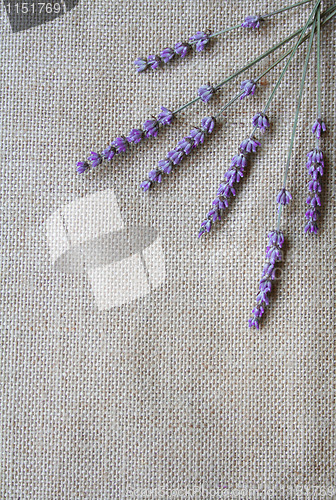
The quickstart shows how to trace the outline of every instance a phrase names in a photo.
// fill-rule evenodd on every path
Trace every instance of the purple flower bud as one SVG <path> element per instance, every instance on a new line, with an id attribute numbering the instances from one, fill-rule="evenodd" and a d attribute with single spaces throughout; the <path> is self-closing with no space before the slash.
<path id="1" fill-rule="evenodd" d="M 106 160 L 111 161 L 116 153 L 116 149 L 113 145 L 109 145 L 102 153 L 102 155 Z"/>
<path id="2" fill-rule="evenodd" d="M 313 125 L 312 129 L 312 133 L 315 134 L 316 132 L 316 136 L 319 140 L 323 131 L 324 133 L 326 130 L 326 126 L 324 122 L 319 118 L 318 118 Z"/>
<path id="3" fill-rule="evenodd" d="M 275 270 L 274 263 L 267 262 L 264 266 L 262 273 L 262 277 L 266 277 L 267 276 L 272 279 L 276 278 L 275 277 Z"/>
<path id="4" fill-rule="evenodd" d="M 311 205 L 314 209 L 315 208 L 318 206 L 316 205 L 321 206 L 321 202 L 319 197 L 318 194 L 314 193 L 313 195 L 309 195 L 306 201 L 306 203 Z"/>
<path id="5" fill-rule="evenodd" d="M 256 152 L 256 148 L 261 145 L 254 137 L 250 137 L 250 138 L 244 140 L 240 145 L 240 149 L 243 151 L 248 152 L 246 153 Z"/>
<path id="6" fill-rule="evenodd" d="M 320 211 L 316 208 L 312 207 L 310 207 L 305 214 L 306 218 L 310 218 L 314 221 L 316 221 L 319 215 L 320 215 Z"/>
<path id="7" fill-rule="evenodd" d="M 218 209 L 223 210 L 228 207 L 228 200 L 224 197 L 218 197 L 213 200 L 212 205 L 218 207 Z"/>
<path id="8" fill-rule="evenodd" d="M 149 66 L 154 70 L 156 70 L 159 66 L 161 62 L 161 59 L 156 55 L 149 55 L 147 59 L 148 66 Z"/>
<path id="9" fill-rule="evenodd" d="M 323 152 L 317 149 L 314 149 L 307 154 L 308 159 L 307 163 L 307 167 L 310 167 L 312 163 L 320 163 L 324 168 L 323 156 Z"/>
<path id="10" fill-rule="evenodd" d="M 160 56 L 164 63 L 168 63 L 174 56 L 175 55 L 175 51 L 172 49 L 170 48 L 166 48 L 162 50 Z"/>
<path id="11" fill-rule="evenodd" d="M 176 149 L 182 151 L 187 155 L 190 153 L 193 147 L 194 141 L 192 138 L 188 137 L 184 137 L 184 138 L 180 140 Z"/>
<path id="12" fill-rule="evenodd" d="M 151 136 L 156 137 L 158 133 L 159 126 L 159 122 L 155 119 L 149 119 L 148 121 L 147 119 L 143 125 L 143 129 L 147 138 L 148 138 Z"/>
<path id="13" fill-rule="evenodd" d="M 263 19 L 259 16 L 255 15 L 250 15 L 252 16 L 246 16 L 244 21 L 241 26 L 244 28 L 250 28 L 255 29 L 259 28 L 260 24 L 260 21 Z"/>
<path id="14" fill-rule="evenodd" d="M 147 61 L 147 60 L 140 58 L 139 58 L 135 60 L 134 63 L 136 66 L 136 70 L 139 72 L 141 72 L 147 69 L 148 66 Z"/>
<path id="15" fill-rule="evenodd" d="M 319 163 L 314 163 L 309 166 L 307 166 L 309 174 L 314 178 L 312 179 L 317 179 L 318 177 L 318 175 L 323 175 L 323 166 Z"/>
<path id="16" fill-rule="evenodd" d="M 273 230 L 268 233 L 269 243 L 272 245 L 276 245 L 281 248 L 283 246 L 284 240 L 284 236 L 282 232 L 277 230 Z"/>
<path id="17" fill-rule="evenodd" d="M 205 228 L 203 227 L 201 227 L 199 231 L 198 238 L 200 238 L 205 232 Z"/>
<path id="18" fill-rule="evenodd" d="M 200 52 L 201 51 L 203 50 L 205 46 L 209 41 L 209 35 L 204 32 L 202 32 L 198 31 L 197 33 L 189 38 L 189 42 L 196 42 L 196 51 Z"/>
<path id="19" fill-rule="evenodd" d="M 264 313 L 265 312 L 263 307 L 260 303 L 259 305 L 255 306 L 252 311 L 253 314 L 257 317 L 261 317 Z"/>
<path id="20" fill-rule="evenodd" d="M 101 164 L 102 162 L 102 156 L 99 154 L 95 152 L 91 152 L 90 156 L 89 156 L 88 160 L 91 161 L 92 168 L 94 168 Z"/>
<path id="21" fill-rule="evenodd" d="M 204 227 L 207 232 L 210 232 L 211 228 L 211 220 L 209 219 L 204 220 L 201 224 L 201 227 Z"/>
<path id="22" fill-rule="evenodd" d="M 157 182 L 160 183 L 162 179 L 162 172 L 161 170 L 153 169 L 153 170 L 149 172 L 148 176 L 149 180 L 153 182 Z"/>
<path id="23" fill-rule="evenodd" d="M 190 48 L 190 44 L 186 43 L 179 42 L 175 44 L 175 53 L 181 56 L 182 58 L 186 56 Z"/>
<path id="24" fill-rule="evenodd" d="M 229 182 L 231 186 L 232 184 L 240 181 L 240 178 L 242 178 L 244 173 L 244 172 L 243 168 L 238 168 L 240 167 L 237 168 L 229 169 L 225 174 L 224 176 L 228 183 Z"/>
<path id="25" fill-rule="evenodd" d="M 222 192 L 221 194 L 227 197 L 234 196 L 235 196 L 235 190 L 230 183 L 228 183 L 220 185 L 220 189 Z"/>
<path id="26" fill-rule="evenodd" d="M 248 324 L 249 328 L 256 327 L 254 328 L 259 329 L 259 321 L 257 317 L 253 317 L 248 320 Z"/>
<path id="27" fill-rule="evenodd" d="M 320 182 L 318 180 L 312 179 L 308 184 L 308 189 L 312 192 L 321 192 L 322 190 L 322 188 Z"/>
<path id="28" fill-rule="evenodd" d="M 151 186 L 152 182 L 148 180 L 144 181 L 140 184 L 140 186 L 143 190 L 144 192 L 148 190 Z"/>
<path id="29" fill-rule="evenodd" d="M 203 102 L 208 102 L 211 98 L 215 90 L 212 86 L 208 85 L 203 85 L 199 88 L 198 93 L 198 94 Z"/>
<path id="30" fill-rule="evenodd" d="M 261 290 L 258 294 L 255 301 L 263 303 L 261 302 L 263 302 L 267 305 L 269 305 L 269 299 L 267 293 L 269 292 L 263 291 Z"/>
<path id="31" fill-rule="evenodd" d="M 129 135 L 126 139 L 131 143 L 139 143 L 142 139 L 144 135 L 144 132 L 140 129 L 132 129 Z"/>
<path id="32" fill-rule="evenodd" d="M 87 161 L 83 162 L 84 161 L 78 161 L 76 165 L 77 168 L 76 169 L 77 173 L 79 174 L 83 173 L 91 167 Z"/>
<path id="33" fill-rule="evenodd" d="M 235 155 L 231 161 L 231 166 L 235 166 L 235 165 L 239 167 L 243 167 L 243 168 L 247 166 L 247 159 L 245 154 L 239 153 L 236 155 Z"/>
<path id="34" fill-rule="evenodd" d="M 204 140 L 205 134 L 203 130 L 197 127 L 194 127 L 190 132 L 189 137 L 193 139 L 194 140 L 194 144 L 193 147 L 195 147 L 204 142 Z"/>
<path id="35" fill-rule="evenodd" d="M 264 292 L 270 292 L 272 287 L 272 282 L 267 278 L 265 277 L 260 280 L 259 289 Z"/>
<path id="36" fill-rule="evenodd" d="M 170 159 L 166 158 L 167 159 L 161 160 L 158 163 L 159 168 L 166 174 L 170 174 L 172 170 L 173 164 L 173 163 Z"/>
<path id="37" fill-rule="evenodd" d="M 252 121 L 253 127 L 258 127 L 261 131 L 263 133 L 265 132 L 266 128 L 270 127 L 270 125 L 267 117 L 264 113 L 260 112 L 253 117 Z"/>
<path id="38" fill-rule="evenodd" d="M 215 125 L 215 118 L 213 117 L 206 117 L 202 119 L 201 126 L 204 131 L 210 134 L 213 130 Z"/>
<path id="39" fill-rule="evenodd" d="M 125 152 L 128 146 L 128 142 L 126 138 L 124 137 L 118 137 L 112 142 L 112 146 L 116 149 L 116 153 L 118 154 L 122 152 Z"/>
<path id="40" fill-rule="evenodd" d="M 246 80 L 241 83 L 240 89 L 244 91 L 244 92 L 240 97 L 241 100 L 249 95 L 254 95 L 256 88 L 256 83 L 252 80 Z"/>
<path id="41" fill-rule="evenodd" d="M 266 247 L 266 259 L 268 259 L 270 263 L 274 264 L 277 261 L 281 261 L 282 259 L 282 253 L 280 249 L 276 246 L 271 245 Z"/>
<path id="42" fill-rule="evenodd" d="M 168 158 L 175 164 L 173 165 L 178 165 L 182 160 L 184 156 L 184 152 L 181 150 L 176 150 L 176 149 L 169 152 L 168 151 L 167 158 Z"/>
<path id="43" fill-rule="evenodd" d="M 215 208 L 214 208 L 210 210 L 207 215 L 208 219 L 211 216 L 214 223 L 216 220 L 221 220 L 220 212 L 219 209 Z"/>
<path id="44" fill-rule="evenodd" d="M 161 108 L 161 112 L 159 113 L 157 118 L 159 122 L 163 125 L 170 125 L 173 118 L 173 113 L 169 110 L 166 108 L 162 106 Z"/>
<path id="45" fill-rule="evenodd" d="M 277 203 L 285 206 L 285 205 L 289 204 L 290 200 L 292 200 L 292 197 L 290 193 L 284 187 L 278 194 L 276 199 Z"/>
<path id="46" fill-rule="evenodd" d="M 304 228 L 304 232 L 306 233 L 308 232 L 316 234 L 318 233 L 318 227 L 315 221 L 311 220 L 307 222 Z"/>

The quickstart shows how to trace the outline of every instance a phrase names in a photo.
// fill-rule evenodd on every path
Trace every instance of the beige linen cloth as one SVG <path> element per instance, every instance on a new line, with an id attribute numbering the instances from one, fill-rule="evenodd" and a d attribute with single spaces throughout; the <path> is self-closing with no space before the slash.
<path id="1" fill-rule="evenodd" d="M 146 196 L 138 189 L 147 172 L 203 117 L 213 114 L 233 96 L 242 80 L 256 76 L 273 62 L 277 52 L 224 88 L 209 104 L 199 103 L 187 109 L 154 140 L 148 140 L 115 158 L 110 166 L 102 166 L 79 177 L 75 172 L 76 161 L 85 159 L 91 150 L 103 150 L 114 138 L 140 125 L 163 106 L 174 109 L 195 97 L 201 84 L 218 82 L 305 23 L 310 10 L 310 4 L 268 20 L 260 30 L 237 30 L 215 39 L 205 51 L 175 61 L 160 70 L 137 74 L 132 63 L 136 57 L 154 53 L 201 30 L 217 31 L 240 22 L 247 14 L 271 12 L 286 3 L 269 1 L 201 0 L 82 0 L 61 18 L 13 34 L 3 4 L 1 8 L 1 333 L 1 499 L 261 498 L 266 499 L 332 498 L 336 493 L 335 462 L 335 317 L 334 313 L 335 177 L 335 20 L 323 29 L 322 51 L 323 113 L 328 129 L 322 140 L 326 158 L 319 236 L 304 236 L 303 229 L 308 176 L 304 158 L 315 142 L 310 130 L 316 115 L 316 54 L 312 53 L 287 187 L 294 199 L 284 213 L 282 225 L 286 238 L 285 254 L 260 332 L 246 327 L 256 295 L 267 242 L 265 233 L 276 226 L 276 195 L 281 186 L 305 51 L 301 46 L 268 112 L 272 126 L 262 139 L 262 147 L 253 158 L 230 206 L 216 230 L 199 241 L 196 236 L 230 160 L 242 140 L 251 132 L 251 117 L 262 108 L 282 68 L 267 74 L 255 95 L 230 108 L 212 136 Z"/>

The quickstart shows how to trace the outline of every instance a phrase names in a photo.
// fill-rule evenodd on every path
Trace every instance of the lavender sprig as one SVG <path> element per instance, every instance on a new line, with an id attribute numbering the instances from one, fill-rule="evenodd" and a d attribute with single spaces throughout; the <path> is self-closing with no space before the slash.
<path id="1" fill-rule="evenodd" d="M 166 158 L 158 162 L 158 167 L 152 170 L 148 174 L 148 178 L 141 183 L 140 186 L 144 191 L 148 191 L 152 187 L 154 183 L 161 183 L 163 175 L 167 175 L 171 173 L 174 167 L 180 164 L 183 159 L 187 155 L 195 148 L 204 142 L 205 137 L 213 132 L 216 121 L 214 117 L 206 117 L 202 119 L 200 127 L 193 127 L 187 136 L 180 140 L 175 148 L 167 153 Z"/>

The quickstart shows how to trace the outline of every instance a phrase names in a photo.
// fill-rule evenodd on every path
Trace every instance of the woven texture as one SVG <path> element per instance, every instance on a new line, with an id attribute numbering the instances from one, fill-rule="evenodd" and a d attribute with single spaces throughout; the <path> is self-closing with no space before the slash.
<path id="1" fill-rule="evenodd" d="M 207 104 L 198 103 L 185 110 L 172 125 L 161 130 L 158 139 L 146 141 L 114 159 L 111 166 L 100 167 L 84 175 L 75 175 L 75 164 L 93 150 L 101 151 L 116 137 L 141 124 L 164 105 L 173 110 L 196 96 L 200 84 L 215 84 L 305 23 L 311 7 L 305 6 L 269 19 L 259 31 L 238 30 L 217 38 L 202 52 L 174 61 L 156 72 L 136 73 L 133 63 L 136 57 L 154 53 L 203 29 L 219 30 L 240 22 L 246 14 L 271 12 L 280 6 L 278 1 L 199 0 L 94 0 L 80 3 L 61 18 L 14 34 L 1 4 L 1 229 L 1 390 L 2 467 L 0 497 L 7 499 L 256 498 L 271 499 L 331 498 L 336 492 L 335 463 L 335 392 L 334 281 L 335 215 L 333 211 L 335 171 L 335 20 L 322 31 L 323 111 L 328 130 L 321 143 L 327 159 L 323 180 L 321 230 L 317 238 L 303 235 L 307 175 L 305 154 L 315 146 L 310 129 L 316 114 L 316 56 L 313 50 L 299 121 L 288 185 L 294 200 L 284 212 L 282 226 L 286 239 L 284 259 L 260 332 L 248 329 L 247 322 L 255 300 L 266 244 L 266 232 L 276 226 L 276 195 L 281 186 L 305 52 L 301 46 L 268 112 L 272 127 L 265 134 L 230 207 L 215 230 L 199 241 L 196 236 L 229 162 L 241 142 L 251 131 L 251 117 L 263 106 L 282 68 L 269 73 L 253 98 L 248 98 L 228 110 L 216 132 L 146 196 L 138 188 L 148 171 L 203 117 L 214 113 L 234 95 L 241 80 L 259 75 L 278 55 L 274 54 L 227 86 Z"/>

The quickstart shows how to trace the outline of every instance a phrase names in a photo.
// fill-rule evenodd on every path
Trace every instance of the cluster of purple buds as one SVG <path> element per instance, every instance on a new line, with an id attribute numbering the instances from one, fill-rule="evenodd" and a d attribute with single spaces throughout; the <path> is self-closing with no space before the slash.
<path id="1" fill-rule="evenodd" d="M 253 117 L 252 121 L 253 127 L 258 128 L 260 129 L 261 133 L 263 133 L 267 130 L 265 129 L 270 127 L 270 124 L 268 118 L 263 112 L 259 112 Z"/>
<path id="2" fill-rule="evenodd" d="M 211 231 L 213 223 L 221 220 L 221 212 L 229 206 L 229 199 L 235 195 L 235 191 L 234 184 L 239 182 L 244 174 L 244 170 L 247 165 L 248 155 L 253 152 L 256 152 L 256 148 L 261 145 L 253 136 L 243 141 L 240 146 L 238 154 L 233 157 L 229 168 L 225 174 L 224 179 L 219 186 L 216 197 L 212 203 L 212 208 L 208 213 L 206 219 L 201 224 L 198 236 L 200 238 L 205 233 Z"/>
<path id="3" fill-rule="evenodd" d="M 256 82 L 253 80 L 246 80 L 242 82 L 240 88 L 243 92 L 240 97 L 241 100 L 246 97 L 250 95 L 254 95 L 256 88 Z"/>
<path id="4" fill-rule="evenodd" d="M 314 134 L 316 133 L 317 140 L 318 139 L 320 139 L 322 132 L 325 132 L 326 130 L 326 126 L 324 122 L 323 122 L 321 118 L 318 118 L 313 125 L 312 129 L 312 133 Z"/>
<path id="5" fill-rule="evenodd" d="M 281 189 L 277 196 L 276 200 L 279 205 L 279 209 L 280 209 L 280 205 L 284 206 L 288 204 L 289 204 L 292 199 L 292 197 L 289 191 L 285 188 L 285 187 Z"/>
<path id="6" fill-rule="evenodd" d="M 263 269 L 262 276 L 259 283 L 259 291 L 256 298 L 257 304 L 252 311 L 253 317 L 248 320 L 249 327 L 254 327 L 258 329 L 260 320 L 265 311 L 265 306 L 269 305 L 269 293 L 271 292 L 272 282 L 275 278 L 276 267 L 276 263 L 282 260 L 282 253 L 281 249 L 284 242 L 284 236 L 282 232 L 278 230 L 274 230 L 268 233 L 268 238 L 269 242 L 266 251 L 266 262 Z"/>
<path id="7" fill-rule="evenodd" d="M 215 119 L 212 117 L 206 117 L 202 119 L 200 127 L 195 127 L 190 131 L 189 135 L 180 140 L 176 148 L 168 152 L 166 158 L 158 162 L 158 168 L 151 170 L 148 175 L 148 179 L 142 182 L 140 186 L 145 192 L 156 182 L 160 183 L 162 179 L 163 174 L 170 174 L 174 166 L 180 164 L 184 157 L 190 153 L 194 148 L 203 143 L 206 134 L 211 134 L 215 125 Z"/>
<path id="8" fill-rule="evenodd" d="M 87 161 L 81 161 L 77 162 L 77 173 L 81 174 L 90 169 L 90 167 L 94 168 L 101 164 L 104 160 L 111 161 L 115 155 L 125 152 L 128 148 L 130 143 L 136 144 L 140 142 L 145 138 L 154 137 L 158 136 L 159 126 L 170 125 L 173 118 L 173 113 L 165 107 L 161 107 L 161 111 L 156 118 L 154 117 L 145 121 L 141 129 L 132 129 L 127 137 L 121 136 L 116 138 L 102 153 L 92 152 L 91 153 Z"/>
<path id="9" fill-rule="evenodd" d="M 323 154 L 319 149 L 314 149 L 308 153 L 307 169 L 312 178 L 312 180 L 308 183 L 309 195 L 306 201 L 308 208 L 305 215 L 308 220 L 304 229 L 305 233 L 318 233 L 317 219 L 320 214 L 318 207 L 321 203 L 319 194 L 322 190 L 321 181 L 321 177 L 323 174 L 324 165 Z"/>
<path id="10" fill-rule="evenodd" d="M 149 68 L 155 70 L 162 64 L 170 62 L 174 57 L 175 55 L 179 55 L 181 58 L 185 57 L 190 50 L 194 44 L 197 52 L 203 51 L 210 38 L 210 33 L 206 32 L 198 31 L 197 33 L 189 38 L 189 42 L 179 42 L 175 44 L 174 48 L 166 48 L 161 51 L 160 55 L 151 55 L 146 58 L 137 58 L 134 62 L 137 72 L 142 72 Z"/>
<path id="11" fill-rule="evenodd" d="M 257 29 L 260 27 L 260 22 L 264 20 L 263 19 L 261 16 L 257 15 L 248 15 L 250 16 L 246 16 L 241 26 L 244 28 L 248 28 Z"/>

